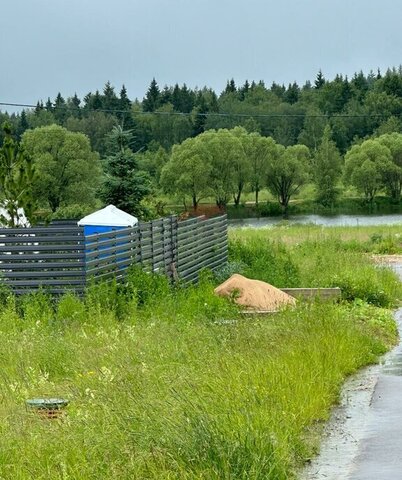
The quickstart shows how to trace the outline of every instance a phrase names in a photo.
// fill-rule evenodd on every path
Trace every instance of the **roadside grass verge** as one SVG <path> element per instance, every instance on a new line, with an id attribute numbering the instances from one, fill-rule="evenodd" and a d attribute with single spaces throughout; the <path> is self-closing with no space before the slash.
<path id="1" fill-rule="evenodd" d="M 314 302 L 305 303 L 271 316 L 244 318 L 233 304 L 213 295 L 214 281 L 206 272 L 197 287 L 172 288 L 164 278 L 134 270 L 125 284 L 92 286 L 84 301 L 68 294 L 55 303 L 42 292 L 17 301 L 5 293 L 0 310 L 0 334 L 2 341 L 0 352 L 0 478 L 34 479 L 206 479 L 283 480 L 293 478 L 298 467 L 317 450 L 319 425 L 327 419 L 345 377 L 364 365 L 372 363 L 396 341 L 396 328 L 390 311 L 377 305 L 394 305 L 401 291 L 393 274 L 371 265 L 361 252 L 343 248 L 341 243 L 330 248 L 323 241 L 290 246 L 245 235 L 232 243 L 231 255 L 236 254 L 236 262 L 251 273 L 284 284 L 291 280 L 294 286 L 304 285 L 305 280 L 330 283 L 332 274 L 358 277 L 360 268 L 375 282 L 370 288 L 381 300 L 352 295 L 350 299 L 340 304 Z M 63 421 L 47 421 L 25 410 L 25 399 L 43 396 L 67 397 L 72 402 Z"/>
<path id="2" fill-rule="evenodd" d="M 361 240 L 360 232 L 353 227 L 338 229 L 326 228 L 315 228 L 295 226 L 286 228 L 280 227 L 258 230 L 248 229 L 230 230 L 231 241 L 229 251 L 230 261 L 228 269 L 232 265 L 249 277 L 269 282 L 278 287 L 341 287 L 344 300 L 359 299 L 381 307 L 393 307 L 396 299 L 402 298 L 402 285 L 391 270 L 380 265 L 374 265 L 370 257 L 376 250 L 377 243 L 370 240 Z M 287 236 L 285 241 L 279 240 L 281 233 Z M 375 230 L 371 229 L 367 233 L 373 235 Z M 289 237 L 294 241 L 288 242 Z"/>

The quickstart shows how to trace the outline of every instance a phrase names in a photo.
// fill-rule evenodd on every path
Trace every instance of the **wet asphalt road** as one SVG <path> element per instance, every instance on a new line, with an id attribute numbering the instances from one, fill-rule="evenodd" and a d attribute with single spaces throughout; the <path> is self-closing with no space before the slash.
<path id="1" fill-rule="evenodd" d="M 351 465 L 348 480 L 402 480 L 402 344 L 398 345 L 387 358 L 383 366 L 379 371 L 378 380 L 372 398 L 370 407 L 362 429 L 362 436 L 359 442 L 357 454 Z M 401 334 L 402 332 L 402 308 L 396 314 Z"/>
<path id="2" fill-rule="evenodd" d="M 380 365 L 374 365 L 364 369 L 356 375 L 348 379 L 343 390 L 339 406 L 335 408 L 325 429 L 323 442 L 320 455 L 313 459 L 299 477 L 303 480 L 402 480 L 402 307 L 395 314 L 400 334 L 400 344 L 384 357 Z M 402 264 L 395 264 L 391 266 L 402 280 Z"/>

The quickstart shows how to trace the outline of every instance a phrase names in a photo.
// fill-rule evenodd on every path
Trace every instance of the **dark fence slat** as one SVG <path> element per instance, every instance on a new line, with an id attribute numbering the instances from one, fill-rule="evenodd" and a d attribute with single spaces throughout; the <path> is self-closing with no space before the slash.
<path id="1" fill-rule="evenodd" d="M 85 256 L 84 250 L 82 253 L 59 253 L 37 254 L 4 254 L 4 257 L 1 251 L 0 254 L 0 262 L 19 261 L 43 261 L 44 264 L 47 260 L 62 259 L 80 259 L 84 262 Z"/>
<path id="2" fill-rule="evenodd" d="M 21 235 L 34 235 L 39 234 L 43 235 L 66 234 L 70 235 L 74 233 L 78 235 L 84 236 L 84 228 L 76 226 L 65 226 L 61 227 L 49 226 L 44 227 L 18 228 L 0 228 L 0 236 Z"/>
<path id="3" fill-rule="evenodd" d="M 51 244 L 47 245 L 24 245 L 8 246 L 0 253 L 4 253 L 4 251 L 11 252 L 36 252 L 34 251 L 43 252 L 74 251 L 84 250 L 85 247 L 84 244 L 73 244 L 75 245 L 67 244 Z M 1 252 L 1 246 L 0 249 Z"/>

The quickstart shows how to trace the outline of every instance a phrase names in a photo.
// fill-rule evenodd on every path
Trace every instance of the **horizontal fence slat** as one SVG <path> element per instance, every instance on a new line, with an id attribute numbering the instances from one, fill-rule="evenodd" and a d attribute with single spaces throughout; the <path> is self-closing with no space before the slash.
<path id="1" fill-rule="evenodd" d="M 47 226 L 45 227 L 16 228 L 0 228 L 0 235 L 8 236 L 13 235 L 43 234 L 46 235 L 63 234 L 63 233 L 71 235 L 74 232 L 81 235 L 84 235 L 84 228 L 76 226 L 57 226 Z"/>
<path id="2" fill-rule="evenodd" d="M 36 252 L 34 251 L 42 252 L 46 251 L 50 252 L 65 251 L 80 251 L 85 249 L 84 243 L 72 245 L 70 244 L 60 244 L 38 245 L 28 245 L 8 246 L 2 249 L 0 246 L 0 250 L 3 255 L 5 251 L 10 252 Z"/>
<path id="3" fill-rule="evenodd" d="M 72 269 L 85 268 L 85 263 L 81 261 L 72 261 L 64 262 L 34 262 L 8 263 L 0 263 L 0 271 L 5 270 L 33 270 L 40 269 L 44 270 L 53 269 L 64 269 L 62 268 Z"/>
<path id="4" fill-rule="evenodd" d="M 113 238 L 115 236 L 121 235 L 125 236 L 127 235 L 136 233 L 138 231 L 138 227 L 134 225 L 134 227 L 125 228 L 117 230 L 114 230 L 106 232 L 92 234 L 85 236 L 86 241 L 88 242 L 92 242 L 98 239 L 102 240 L 103 239 Z"/>
<path id="5" fill-rule="evenodd" d="M 130 244 L 122 244 L 124 245 L 119 245 L 108 247 L 106 247 L 102 249 L 93 250 L 86 252 L 86 259 L 101 258 L 113 257 L 114 254 L 119 253 L 126 252 L 128 256 L 133 250 L 133 249 Z"/>
<path id="6" fill-rule="evenodd" d="M 193 255 L 194 252 L 201 250 L 208 249 L 211 247 L 219 246 L 222 244 L 226 243 L 226 238 L 222 238 L 217 239 L 213 239 L 208 242 L 202 243 L 198 242 L 198 243 L 194 242 L 192 243 L 187 246 L 179 248 L 178 253 L 178 255 L 179 259 L 184 258 L 188 256 Z"/>
<path id="7" fill-rule="evenodd" d="M 85 242 L 85 246 L 87 250 L 98 249 L 102 249 L 103 247 L 115 244 L 125 243 L 129 243 L 133 241 L 133 235 L 126 235 L 122 236 L 117 236 L 109 239 L 105 239 L 97 241 Z"/>
<path id="8" fill-rule="evenodd" d="M 80 259 L 84 260 L 85 254 L 83 251 L 78 253 L 60 253 L 38 254 L 4 254 L 4 256 L 0 253 L 0 262 L 8 262 L 13 260 L 16 261 L 41 261 L 46 262 L 46 260 L 63 259 Z"/>
<path id="9" fill-rule="evenodd" d="M 119 271 L 121 267 L 128 267 L 132 264 L 131 260 L 122 260 L 118 262 L 117 262 L 112 265 L 106 264 L 108 265 L 101 265 L 93 268 L 89 270 L 87 270 L 87 276 L 97 275 L 100 272 L 102 272 L 106 270 L 110 270 L 115 272 Z"/>
<path id="10" fill-rule="evenodd" d="M 11 272 L 3 273 L 3 278 L 7 279 L 18 278 L 47 278 L 52 279 L 50 278 L 69 277 L 82 277 L 86 275 L 84 270 L 81 271 L 77 270 L 73 271 L 69 270 L 63 271 L 46 271 L 24 272 Z"/>
<path id="11" fill-rule="evenodd" d="M 72 285 L 70 286 L 76 285 L 80 285 L 84 284 L 84 281 L 80 279 L 78 280 L 55 280 L 45 279 L 38 282 L 33 280 L 11 280 L 5 279 L 5 284 L 13 286 L 13 285 L 20 286 L 30 286 L 53 285 L 67 285 L 65 286 Z"/>
<path id="12" fill-rule="evenodd" d="M 75 286 L 69 289 L 66 286 L 62 288 L 53 288 L 49 287 L 39 288 L 40 287 L 32 288 L 13 288 L 12 290 L 15 295 L 23 295 L 36 294 L 40 291 L 46 294 L 57 295 L 61 295 L 70 294 L 77 295 L 81 296 L 85 291 L 84 287 Z"/>
<path id="13" fill-rule="evenodd" d="M 220 259 L 219 257 L 214 259 L 213 261 L 209 262 L 209 260 L 205 260 L 202 262 L 200 262 L 196 265 L 181 272 L 178 272 L 179 276 L 179 277 L 184 279 L 190 274 L 196 271 L 199 271 L 204 268 L 211 268 L 211 269 L 219 267 L 223 262 L 225 258 L 225 254 L 221 254 Z"/>
<path id="14" fill-rule="evenodd" d="M 66 236 L 62 235 L 58 236 L 34 236 L 30 235 L 28 236 L 2 237 L 0 237 L 0 249 L 4 246 L 10 244 L 15 244 L 38 243 L 50 243 L 57 244 L 61 242 L 73 242 L 77 243 L 78 241 L 83 242 L 85 237 L 81 236 Z"/>

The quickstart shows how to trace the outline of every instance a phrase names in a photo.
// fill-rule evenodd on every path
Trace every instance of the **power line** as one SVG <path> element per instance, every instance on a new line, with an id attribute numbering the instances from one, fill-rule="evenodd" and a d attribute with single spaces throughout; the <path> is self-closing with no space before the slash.
<path id="1" fill-rule="evenodd" d="M 166 116 L 189 116 L 212 117 L 220 117 L 253 118 L 324 118 L 328 119 L 333 118 L 386 118 L 390 116 L 402 116 L 402 113 L 386 114 L 331 114 L 274 114 L 238 113 L 216 112 L 179 112 L 173 111 L 169 112 L 161 111 L 157 111 L 149 112 L 145 111 L 113 109 L 98 109 L 83 107 L 82 110 L 88 112 L 99 112 L 115 114 L 149 115 Z M 0 106 L 4 106 L 30 108 L 37 109 L 37 105 L 18 103 L 0 102 Z M 66 106 L 61 108 L 67 108 Z"/>

